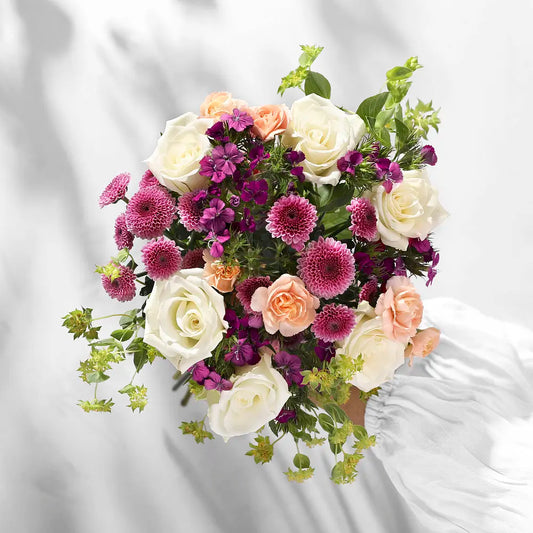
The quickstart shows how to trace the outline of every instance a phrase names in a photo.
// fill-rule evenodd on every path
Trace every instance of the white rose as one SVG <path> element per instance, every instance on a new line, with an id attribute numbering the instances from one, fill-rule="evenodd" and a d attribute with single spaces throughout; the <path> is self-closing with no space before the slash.
<path id="1" fill-rule="evenodd" d="M 400 250 L 407 250 L 409 238 L 416 238 L 425 239 L 430 232 L 449 215 L 441 205 L 438 199 L 438 191 L 430 184 L 427 167 L 417 170 L 403 171 L 403 182 L 394 185 L 391 192 L 387 193 L 381 185 L 377 186 L 367 195 L 376 209 L 377 215 L 377 227 L 381 240 L 387 245 Z"/>
<path id="2" fill-rule="evenodd" d="M 220 392 L 210 391 L 208 398 L 210 405 L 208 411 L 209 423 L 213 431 L 226 439 L 235 436 L 247 434 L 255 431 L 276 417 L 290 396 L 287 383 L 282 375 L 272 367 L 270 354 L 263 352 L 260 362 L 253 366 L 243 367 L 240 374 L 232 377 L 233 385 L 232 389 Z"/>
<path id="3" fill-rule="evenodd" d="M 320 185 L 330 184 L 335 186 L 338 182 L 341 174 L 337 167 L 337 160 L 344 156 L 348 151 L 353 149 L 366 132 L 363 120 L 357 114 L 348 114 L 340 110 L 328 99 L 323 98 L 315 94 L 310 94 L 293 103 L 291 111 L 291 120 L 281 141 L 284 145 L 303 152 L 306 158 L 302 164 L 305 176 L 307 180 Z"/>
<path id="4" fill-rule="evenodd" d="M 377 316 L 367 308 L 358 308 L 364 313 L 358 313 L 358 322 L 348 337 L 341 342 L 336 351 L 337 355 L 343 354 L 356 359 L 360 354 L 364 361 L 362 370 L 354 375 L 351 383 L 363 391 L 367 392 L 383 383 L 392 379 L 396 369 L 404 363 L 405 344 L 389 339 L 382 330 L 382 318 Z"/>
<path id="5" fill-rule="evenodd" d="M 213 289 L 203 278 L 203 268 L 181 270 L 169 279 L 156 281 L 153 289 L 147 301 L 145 310 L 146 318 L 144 342 L 158 349 L 182 373 L 199 361 L 209 357 L 212 351 L 222 339 L 228 325 L 224 319 L 225 309 L 223 296 Z"/>
<path id="6" fill-rule="evenodd" d="M 199 174 L 200 161 L 211 147 L 205 132 L 213 123 L 213 119 L 205 118 L 198 118 L 194 113 L 186 113 L 166 123 L 165 131 L 158 141 L 156 148 L 150 157 L 146 160 L 149 168 L 160 183 L 169 189 L 183 195 L 190 191 L 205 188 L 208 182 L 208 178 Z"/>

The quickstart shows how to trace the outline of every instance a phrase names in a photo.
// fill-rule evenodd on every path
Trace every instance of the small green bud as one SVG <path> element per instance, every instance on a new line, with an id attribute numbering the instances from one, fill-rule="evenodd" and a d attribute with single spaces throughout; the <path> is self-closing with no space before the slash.
<path id="1" fill-rule="evenodd" d="M 204 429 L 204 421 L 192 421 L 190 422 L 183 422 L 179 427 L 184 435 L 188 434 L 192 435 L 197 443 L 204 443 L 205 439 L 214 439 L 214 436 L 209 432 Z"/>
<path id="2" fill-rule="evenodd" d="M 273 456 L 274 448 L 270 441 L 270 438 L 267 436 L 263 436 L 259 435 L 255 438 L 256 444 L 255 445 L 251 443 L 249 445 L 251 449 L 245 455 L 252 456 L 257 464 L 264 464 L 270 462 Z"/>

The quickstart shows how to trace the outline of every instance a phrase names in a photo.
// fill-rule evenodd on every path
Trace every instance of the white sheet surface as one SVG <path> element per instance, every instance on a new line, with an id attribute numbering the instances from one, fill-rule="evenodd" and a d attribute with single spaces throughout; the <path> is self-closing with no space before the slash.
<path id="1" fill-rule="evenodd" d="M 116 410 L 112 415 L 86 415 L 74 404 L 92 393 L 76 376 L 76 368 L 85 354 L 81 341 L 74 343 L 60 327 L 60 317 L 75 307 L 92 305 L 99 316 L 122 308 L 106 298 L 92 269 L 115 253 L 111 227 L 118 212 L 112 207 L 99 211 L 96 198 L 112 176 L 126 169 L 139 178 L 165 120 L 198 107 L 207 92 L 226 89 L 254 104 L 279 101 L 275 93 L 280 77 L 295 66 L 300 42 L 327 46 L 316 67 L 332 81 L 334 101 L 352 108 L 382 86 L 385 70 L 415 54 L 426 68 L 416 74 L 413 96 L 433 100 L 443 108 L 441 135 L 434 141 L 440 160 L 432 175 L 451 217 L 436 236 L 441 249 L 441 271 L 430 294 L 456 296 L 499 318 L 533 326 L 529 302 L 533 298 L 531 237 L 533 222 L 527 145 L 531 120 L 531 4 L 524 2 L 516 8 L 494 1 L 430 3 L 420 0 L 409 2 L 317 0 L 254 2 L 240 0 L 71 2 L 66 0 L 1 0 L 0 11 L 0 341 L 3 378 L 0 382 L 0 530 L 14 532 L 69 532 L 219 531 L 422 531 L 373 456 L 363 461 L 359 481 L 352 487 L 333 487 L 317 458 L 317 478 L 304 487 L 286 484 L 280 472 L 290 461 L 291 446 L 279 453 L 273 464 L 260 468 L 244 455 L 246 439 L 197 445 L 179 434 L 178 423 L 203 415 L 200 405 L 183 410 L 170 390 L 172 369 L 163 362 L 143 373 L 151 401 L 143 415 L 132 415 L 115 392 Z M 128 383 L 132 369 L 118 370 L 109 391 Z M 298 94 L 287 94 L 287 103 Z"/>

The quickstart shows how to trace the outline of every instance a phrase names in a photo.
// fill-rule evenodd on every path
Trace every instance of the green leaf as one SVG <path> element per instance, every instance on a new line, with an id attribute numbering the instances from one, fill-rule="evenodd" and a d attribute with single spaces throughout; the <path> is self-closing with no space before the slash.
<path id="1" fill-rule="evenodd" d="M 363 426 L 358 425 L 354 425 L 353 428 L 353 433 L 354 437 L 358 440 L 361 440 L 368 437 L 368 434 L 366 430 Z"/>
<path id="2" fill-rule="evenodd" d="M 127 385 L 118 391 L 119 393 L 124 394 L 128 394 L 135 389 L 135 386 L 131 384 L 129 384 Z"/>
<path id="3" fill-rule="evenodd" d="M 94 342 L 90 343 L 90 346 L 108 346 L 117 348 L 121 350 L 123 349 L 122 345 L 117 339 L 113 338 L 107 338 Z"/>
<path id="4" fill-rule="evenodd" d="M 110 378 L 109 377 L 109 376 L 99 371 L 95 371 L 97 372 L 92 372 L 87 374 L 86 379 L 88 383 L 99 383 L 105 381 Z"/>
<path id="5" fill-rule="evenodd" d="M 335 426 L 332 418 L 328 415 L 324 413 L 322 413 L 318 415 L 318 420 L 321 427 L 328 433 L 330 433 L 334 430 Z"/>
<path id="6" fill-rule="evenodd" d="M 330 442 L 332 441 L 328 439 L 331 451 L 335 454 L 338 454 L 342 452 L 342 446 L 341 444 Z"/>
<path id="7" fill-rule="evenodd" d="M 309 457 L 303 454 L 299 453 L 297 453 L 294 457 L 293 462 L 296 467 L 300 469 L 310 468 L 310 461 Z"/>
<path id="8" fill-rule="evenodd" d="M 119 329 L 119 330 L 112 331 L 111 336 L 119 341 L 125 341 L 129 339 L 133 336 L 133 332 L 134 333 L 132 329 Z"/>
<path id="9" fill-rule="evenodd" d="M 397 137 L 401 144 L 405 143 L 409 136 L 409 128 L 406 126 L 404 122 L 397 118 L 395 120 L 395 125 Z"/>
<path id="10" fill-rule="evenodd" d="M 365 99 L 359 106 L 357 110 L 357 114 L 364 120 L 368 123 L 369 118 L 375 119 L 376 117 L 383 107 L 386 101 L 389 94 L 388 92 L 383 92 Z"/>
<path id="11" fill-rule="evenodd" d="M 142 351 L 138 351 L 134 352 L 134 359 L 133 357 L 135 367 L 137 371 L 137 372 L 148 362 L 148 358 L 146 350 Z"/>
<path id="12" fill-rule="evenodd" d="M 331 86 L 328 80 L 321 74 L 313 71 L 309 71 L 305 81 L 304 88 L 305 94 L 308 95 L 313 93 L 325 98 L 329 99 L 331 95 Z"/>
<path id="13" fill-rule="evenodd" d="M 353 193 L 353 189 L 346 183 L 341 183 L 334 187 L 332 192 L 329 196 L 326 204 L 319 207 L 318 213 L 323 213 L 335 211 L 342 206 L 346 206 L 350 202 Z"/>
<path id="14" fill-rule="evenodd" d="M 127 316 L 122 316 L 119 321 L 120 326 L 123 328 L 129 326 L 135 322 L 138 310 L 134 309 L 124 314 Z"/>
<path id="15" fill-rule="evenodd" d="M 392 117 L 394 113 L 394 108 L 389 109 L 385 109 L 379 112 L 376 118 L 374 125 L 375 130 L 379 131 L 382 130 Z"/>
<path id="16" fill-rule="evenodd" d="M 342 409 L 342 408 L 335 404 L 331 403 L 324 406 L 324 410 L 332 417 L 335 422 L 340 423 L 344 423 L 348 418 L 346 414 Z"/>
<path id="17" fill-rule="evenodd" d="M 406 79 L 412 76 L 413 71 L 409 68 L 402 66 L 396 66 L 389 70 L 386 74 L 388 80 L 401 80 Z"/>

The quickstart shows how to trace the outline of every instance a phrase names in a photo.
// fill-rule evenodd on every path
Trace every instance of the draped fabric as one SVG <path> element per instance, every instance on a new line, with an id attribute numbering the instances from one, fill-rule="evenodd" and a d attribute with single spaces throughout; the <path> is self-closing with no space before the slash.
<path id="1" fill-rule="evenodd" d="M 526 431 L 527 398 L 510 395 L 523 393 L 529 375 L 515 363 L 524 354 L 493 321 L 494 342 L 482 362 L 476 348 L 481 339 L 463 322 L 444 321 L 445 337 L 461 341 L 404 371 L 377 401 L 384 403 L 382 423 L 373 423 L 381 444 L 368 452 L 354 485 L 337 487 L 327 479 L 333 462 L 324 449 L 309 450 L 317 476 L 301 486 L 288 483 L 281 472 L 291 465 L 294 445 L 282 439 L 271 464 L 259 467 L 246 455 L 247 437 L 197 444 L 178 430 L 179 423 L 204 417 L 205 404 L 180 405 L 181 395 L 171 391 L 173 367 L 159 360 L 135 381 L 148 387 L 149 404 L 143 414 L 131 414 L 118 390 L 130 381 L 134 366 L 121 364 L 98 393 L 116 403 L 113 414 L 87 416 L 75 403 L 92 397 L 92 389 L 78 379 L 76 369 L 88 353 L 82 341 L 74 341 L 60 326 L 62 316 L 75 307 L 92 306 L 96 317 L 130 309 L 106 298 L 93 269 L 116 253 L 112 228 L 122 206 L 97 207 L 98 196 L 113 175 L 129 170 L 137 181 L 167 119 L 198 108 L 206 93 L 225 89 L 253 104 L 280 102 L 276 92 L 280 77 L 296 66 L 300 43 L 326 46 L 315 67 L 332 81 L 334 102 L 354 110 L 362 99 L 381 90 L 386 70 L 417 54 L 425 68 L 414 75 L 413 95 L 442 106 L 441 136 L 432 140 L 440 159 L 431 176 L 451 217 L 435 237 L 441 252 L 440 274 L 424 295 L 451 295 L 475 304 L 487 314 L 533 326 L 531 274 L 533 259 L 528 243 L 533 230 L 528 159 L 522 155 L 531 123 L 531 3 L 514 8 L 495 0 L 398 2 L 351 0 L 272 0 L 265 3 L 246 0 L 124 0 L 80 2 L 65 0 L 0 0 L 0 532 L 139 533 L 150 531 L 365 532 L 381 533 L 441 531 L 442 521 L 458 515 L 462 499 L 442 504 L 458 491 L 472 510 L 459 527 L 484 524 L 476 511 L 513 524 L 514 494 L 522 496 L 522 480 L 513 469 L 527 461 L 518 454 Z M 449 480 L 449 491 L 433 506 L 428 467 L 456 472 L 469 453 L 479 453 L 473 426 L 490 457 L 478 456 L 468 476 Z M 467 443 L 445 442 L 433 432 L 453 434 L 440 425 L 450 409 L 454 430 L 471 432 Z M 501 475 L 475 483 L 481 464 L 493 465 Z M 440 440 L 431 460 L 420 451 L 425 438 Z M 453 354 L 471 355 L 480 364 L 467 372 Z M 479 386 L 495 391 L 492 400 L 484 390 L 467 388 L 477 375 Z M 442 383 L 432 398 L 428 377 Z M 462 404 L 467 406 L 463 425 L 456 420 Z M 286 92 L 286 104 L 299 96 L 296 90 Z M 401 435 L 411 446 L 396 446 Z"/>

